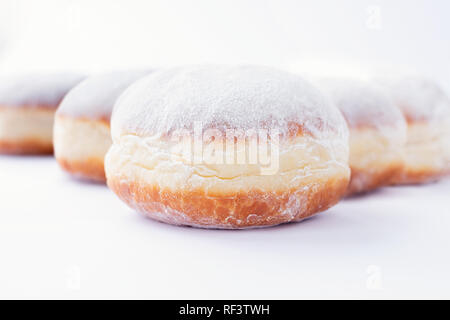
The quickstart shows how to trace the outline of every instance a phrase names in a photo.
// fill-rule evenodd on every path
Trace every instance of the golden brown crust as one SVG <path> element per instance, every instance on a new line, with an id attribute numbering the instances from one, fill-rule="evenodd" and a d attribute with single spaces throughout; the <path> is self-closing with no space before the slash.
<path id="1" fill-rule="evenodd" d="M 1 105 L 0 103 L 0 110 L 5 109 L 10 109 L 8 110 L 14 109 L 19 110 L 29 110 L 34 111 L 32 110 L 45 111 L 56 111 L 59 105 L 59 103 L 57 104 L 43 104 L 29 105 L 29 104 L 9 106 L 10 105 Z"/>
<path id="2" fill-rule="evenodd" d="M 376 189 L 381 187 L 390 185 L 392 183 L 392 179 L 402 171 L 403 167 L 403 163 L 393 163 L 391 166 L 387 167 L 383 170 L 379 170 L 376 172 L 368 172 L 368 170 L 363 170 L 359 169 L 351 168 L 351 180 L 347 192 L 347 196 L 351 196 L 356 194 L 374 191 Z"/>
<path id="3" fill-rule="evenodd" d="M 38 155 L 53 154 L 53 147 L 52 143 L 45 142 L 35 139 L 25 139 L 27 140 L 14 141 L 0 140 L 0 153 L 4 154 L 17 155 Z"/>
<path id="4" fill-rule="evenodd" d="M 92 158 L 81 161 L 75 161 L 62 158 L 58 158 L 57 161 L 63 170 L 74 176 L 78 178 L 99 182 L 106 182 L 103 159 Z"/>
<path id="5" fill-rule="evenodd" d="M 404 114 L 404 116 L 408 125 L 432 125 L 434 121 L 431 119 L 417 119 L 417 117 L 413 117 L 406 114 Z"/>
<path id="6" fill-rule="evenodd" d="M 431 168 L 425 169 L 411 169 L 405 168 L 401 172 L 393 177 L 391 184 L 396 185 L 411 185 L 418 184 L 431 183 L 437 181 L 442 178 L 446 175 L 444 171 Z"/>
<path id="7" fill-rule="evenodd" d="M 0 153 L 20 155 L 38 155 L 53 154 L 53 145 L 51 135 L 52 125 L 54 113 L 54 107 L 47 105 L 29 106 L 31 105 L 15 106 L 10 106 L 0 105 L 0 113 L 2 117 L 2 137 L 0 137 Z"/>
<path id="8" fill-rule="evenodd" d="M 91 117 L 81 116 L 75 116 L 69 115 L 62 113 L 57 113 L 56 116 L 58 118 L 75 120 L 85 122 L 98 122 L 108 127 L 109 129 L 110 125 L 110 117 L 106 116 L 95 116 Z"/>
<path id="9" fill-rule="evenodd" d="M 160 190 L 158 186 L 135 182 L 130 182 L 125 178 L 116 176 L 108 179 L 108 186 L 125 202 L 131 207 L 157 220 L 174 224 L 187 225 L 210 228 L 226 228 L 230 229 L 269 226 L 294 221 L 298 221 L 325 210 L 337 203 L 345 192 L 348 185 L 348 180 L 344 178 L 333 178 L 322 184 L 301 190 L 287 189 L 283 192 L 271 193 L 256 190 L 237 194 L 232 197 L 218 194 L 213 195 L 207 194 L 205 190 L 189 191 L 182 191 Z"/>
<path id="10" fill-rule="evenodd" d="M 305 127 L 305 125 L 293 121 L 287 122 L 287 128 L 286 132 L 282 133 L 280 131 L 279 140 L 291 140 L 296 138 L 305 136 L 312 137 L 313 133 Z M 220 137 L 215 137 L 216 140 L 220 139 L 225 142 L 228 132 L 238 133 L 242 131 L 245 135 L 245 130 L 241 130 L 238 128 L 233 127 L 226 123 L 216 123 L 202 126 L 203 134 L 206 130 L 213 129 L 220 134 Z M 152 133 L 155 135 L 158 135 L 161 140 L 169 141 L 173 139 L 173 135 L 176 130 L 170 130 L 172 131 L 162 133 L 156 132 Z M 269 120 L 266 122 L 261 124 L 260 129 L 265 130 L 268 134 L 270 140 L 270 134 L 274 134 L 276 131 L 272 131 Z M 328 127 L 322 122 L 318 121 L 320 130 L 332 130 L 336 131 L 335 128 Z M 124 133 L 126 134 L 135 135 L 139 136 L 142 134 L 137 130 L 130 130 L 128 127 L 128 132 Z M 182 128 L 194 137 L 194 130 L 192 126 L 184 128 Z"/>

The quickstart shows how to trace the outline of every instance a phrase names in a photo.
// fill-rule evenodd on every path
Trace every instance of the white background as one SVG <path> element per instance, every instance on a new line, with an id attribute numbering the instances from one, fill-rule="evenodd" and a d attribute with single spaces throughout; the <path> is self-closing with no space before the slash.
<path id="1" fill-rule="evenodd" d="M 146 219 L 128 209 L 106 187 L 74 181 L 63 175 L 51 157 L 14 157 L 2 156 L 0 163 L 0 297 L 5 298 L 390 298 L 450 298 L 450 212 L 449 205 L 450 181 L 419 187 L 386 188 L 367 196 L 344 201 L 327 212 L 301 223 L 251 231 L 220 231 L 173 227 Z M 317 68 L 352 74 L 359 74 L 396 69 L 418 72 L 434 78 L 450 91 L 450 35 L 450 1 L 349 1 L 98 1 L 18 1 L 0 0 L 0 73 L 58 70 L 69 70 L 93 73 L 113 69 L 146 66 L 166 66 L 190 63 L 251 63 L 271 65 L 298 71 Z"/>
<path id="2" fill-rule="evenodd" d="M 320 65 L 346 72 L 356 69 L 360 72 L 396 69 L 419 72 L 437 79 L 450 90 L 450 18 L 450 2 L 446 0 L 338 0 L 270 0 L 198 0 L 186 1 L 163 0 L 157 1 L 115 0 L 0 0 L 0 48 L 4 48 L 0 56 L 0 71 L 5 72 L 27 72 L 31 70 L 70 70 L 96 72 L 118 68 L 204 63 L 246 63 L 263 64 L 295 69 Z"/>

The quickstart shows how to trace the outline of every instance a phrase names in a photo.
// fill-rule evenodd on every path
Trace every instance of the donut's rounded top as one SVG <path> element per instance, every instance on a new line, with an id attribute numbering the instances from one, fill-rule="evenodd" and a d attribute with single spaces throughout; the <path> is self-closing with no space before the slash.
<path id="1" fill-rule="evenodd" d="M 222 66 L 208 65 L 173 68 L 159 71 L 139 80 L 127 89 L 118 100 L 113 113 L 111 125 L 113 138 L 129 134 L 135 134 L 141 136 L 166 135 L 177 130 L 191 130 L 199 124 L 203 129 L 211 128 L 224 131 L 229 129 L 250 130 L 276 130 L 283 136 L 293 136 L 308 134 L 316 138 L 333 137 L 347 137 L 348 131 L 345 121 L 337 108 L 315 87 L 297 75 L 262 66 Z"/>
<path id="2" fill-rule="evenodd" d="M 70 90 L 61 103 L 56 114 L 80 118 L 86 118 L 101 119 L 109 121 L 115 103 L 117 99 L 127 87 L 140 78 L 150 73 L 150 70 L 136 70 L 132 71 L 121 71 L 98 75 L 89 77 Z"/>
<path id="3" fill-rule="evenodd" d="M 439 85 L 428 79 L 416 76 L 408 76 L 392 79 L 376 79 L 376 81 L 382 85 L 392 97 L 395 103 L 403 112 L 408 122 L 414 122 L 438 120 L 444 115 L 450 113 L 450 101 L 448 97 Z"/>
<path id="4" fill-rule="evenodd" d="M 83 79 L 83 76 L 76 74 L 48 74 L 44 75 L 34 74 L 36 75 L 4 76 L 0 77 L 0 106 L 11 107 L 39 107 L 52 108 L 56 109 L 63 98 L 68 91 Z"/>
<path id="5" fill-rule="evenodd" d="M 318 80 L 319 85 L 330 97 L 335 104 L 342 112 L 350 128 L 363 128 L 365 127 L 382 129 L 388 127 L 406 127 L 405 118 L 400 110 L 383 90 L 374 84 L 366 81 L 346 78 L 327 78 Z"/>

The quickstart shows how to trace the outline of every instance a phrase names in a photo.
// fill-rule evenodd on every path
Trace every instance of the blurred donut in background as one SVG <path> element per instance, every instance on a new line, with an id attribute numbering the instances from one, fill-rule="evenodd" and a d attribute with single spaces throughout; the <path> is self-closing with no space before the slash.
<path id="1" fill-rule="evenodd" d="M 82 80 L 83 76 L 72 74 L 55 74 L 39 75 L 4 76 L 0 77 L 0 153 L 9 154 L 51 154 L 53 150 L 52 138 L 54 115 L 59 104 L 67 92 L 74 86 Z"/>
<path id="2" fill-rule="evenodd" d="M 376 81 L 382 85 L 391 96 L 394 102 L 402 111 L 407 121 L 408 133 L 407 142 L 405 150 L 405 165 L 403 171 L 394 178 L 394 184 L 417 184 L 435 181 L 444 176 L 449 170 L 450 152 L 449 143 L 450 131 L 449 127 L 450 111 L 450 105 L 449 98 L 438 84 L 426 78 L 415 76 L 406 76 L 393 79 L 377 79 Z"/>
<path id="3" fill-rule="evenodd" d="M 403 170 L 403 151 L 406 144 L 407 134 L 407 128 L 405 118 L 400 110 L 383 90 L 367 81 L 345 78 L 325 78 L 317 81 L 318 85 L 327 93 L 335 105 L 339 108 L 347 122 L 350 133 L 350 157 L 351 179 L 348 190 L 348 195 L 371 191 L 377 188 L 391 184 L 392 178 Z"/>
<path id="4" fill-rule="evenodd" d="M 55 156 L 61 168 L 72 175 L 79 178 L 101 182 L 105 182 L 104 163 L 104 157 L 111 144 L 110 123 L 111 114 L 116 100 L 125 89 L 135 81 L 149 73 L 149 71 L 122 71 L 92 76 L 86 79 L 71 90 L 65 97 L 57 111 L 55 119 L 54 136 Z"/>

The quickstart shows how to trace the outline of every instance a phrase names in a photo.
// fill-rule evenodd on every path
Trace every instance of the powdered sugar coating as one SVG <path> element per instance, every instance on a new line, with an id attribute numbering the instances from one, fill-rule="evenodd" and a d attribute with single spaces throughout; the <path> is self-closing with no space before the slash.
<path id="1" fill-rule="evenodd" d="M 92 76 L 87 78 L 76 86 L 65 96 L 56 114 L 66 115 L 74 117 L 99 118 L 109 120 L 115 103 L 117 99 L 127 87 L 140 78 L 148 74 L 150 70 L 136 70 L 132 71 L 122 71 Z"/>
<path id="2" fill-rule="evenodd" d="M 338 78 L 328 78 L 317 81 L 319 85 L 330 97 L 343 114 L 350 128 L 368 127 L 382 130 L 387 127 L 396 128 L 406 133 L 406 124 L 404 116 L 400 110 L 383 90 L 377 86 L 371 83 L 366 81 L 346 78 L 342 79 Z"/>
<path id="3" fill-rule="evenodd" d="M 376 79 L 376 81 L 384 87 L 391 96 L 397 106 L 401 109 L 408 120 L 413 121 L 440 121 L 442 116 L 450 114 L 450 101 L 443 90 L 433 81 L 423 77 L 415 76 L 406 76 L 404 77 L 385 79 Z"/>
<path id="4" fill-rule="evenodd" d="M 0 77 L 0 103 L 2 106 L 15 107 L 41 107 L 41 106 L 57 108 L 58 105 L 68 91 L 83 79 L 83 76 L 75 74 L 49 74 L 45 75 L 35 74 L 36 75 L 4 76 Z"/>
<path id="5" fill-rule="evenodd" d="M 262 66 L 216 66 L 210 65 L 173 68 L 159 71 L 138 81 L 128 88 L 117 101 L 111 122 L 113 139 L 125 134 L 135 134 L 143 136 L 158 134 L 166 134 L 179 129 L 190 129 L 199 120 L 204 127 L 231 129 L 275 129 L 288 136 L 289 124 L 298 123 L 315 138 L 325 138 L 329 137 L 347 139 L 348 130 L 342 115 L 318 89 L 297 75 Z"/>

